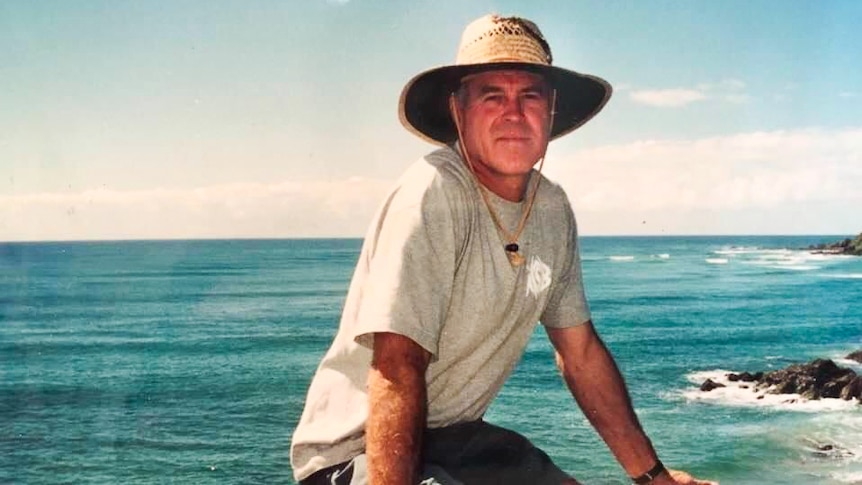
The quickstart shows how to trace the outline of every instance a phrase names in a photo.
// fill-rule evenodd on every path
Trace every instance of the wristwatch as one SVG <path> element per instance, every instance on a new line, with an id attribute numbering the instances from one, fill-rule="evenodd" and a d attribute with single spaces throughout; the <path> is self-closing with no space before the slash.
<path id="1" fill-rule="evenodd" d="M 645 473 L 639 476 L 631 478 L 634 484 L 639 485 L 645 485 L 650 483 L 660 474 L 665 471 L 665 467 L 661 461 L 657 459 L 655 465 Z"/>

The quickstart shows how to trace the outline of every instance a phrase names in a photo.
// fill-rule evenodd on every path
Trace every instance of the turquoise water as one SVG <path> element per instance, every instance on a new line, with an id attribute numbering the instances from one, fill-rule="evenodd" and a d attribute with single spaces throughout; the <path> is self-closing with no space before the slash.
<path id="1" fill-rule="evenodd" d="M 241 240 L 77 243 L 0 243 L 0 483 L 293 483 L 288 458 L 289 439 L 301 409 L 307 383 L 332 337 L 361 242 L 356 240 Z M 706 394 L 695 390 L 702 380 L 728 371 L 767 370 L 820 357 L 838 358 L 862 346 L 862 258 L 813 255 L 797 248 L 839 237 L 740 237 L 582 238 L 583 269 L 595 323 L 625 374 L 638 414 L 665 462 L 729 484 L 862 484 L 862 406 L 837 400 L 787 402 L 787 397 L 757 400 L 750 391 L 734 388 Z M 529 344 L 525 357 L 488 414 L 487 420 L 521 431 L 546 450 L 564 468 L 588 484 L 625 484 L 623 473 L 567 395 L 553 367 L 550 346 L 540 329 Z M 826 442 L 843 451 L 820 457 L 813 448 Z"/>

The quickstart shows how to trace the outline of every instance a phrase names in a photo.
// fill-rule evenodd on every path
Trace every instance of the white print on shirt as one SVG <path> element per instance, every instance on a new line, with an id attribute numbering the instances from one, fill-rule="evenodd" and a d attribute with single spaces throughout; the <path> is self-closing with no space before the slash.
<path id="1" fill-rule="evenodd" d="M 527 296 L 531 294 L 537 298 L 541 292 L 548 288 L 551 282 L 551 268 L 546 264 L 537 256 L 531 256 L 527 268 L 528 272 L 527 281 Z"/>

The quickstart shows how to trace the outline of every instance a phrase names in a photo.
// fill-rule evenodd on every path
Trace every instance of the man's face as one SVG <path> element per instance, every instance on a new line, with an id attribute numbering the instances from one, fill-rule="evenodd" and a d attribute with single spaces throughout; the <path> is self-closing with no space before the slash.
<path id="1" fill-rule="evenodd" d="M 458 103 L 462 128 L 463 142 L 481 182 L 495 193 L 494 183 L 513 183 L 516 179 L 526 182 L 526 178 L 533 166 L 543 154 L 549 140 L 549 125 L 550 113 L 549 88 L 541 76 L 528 72 L 513 70 L 483 72 L 467 78 L 463 81 Z"/>

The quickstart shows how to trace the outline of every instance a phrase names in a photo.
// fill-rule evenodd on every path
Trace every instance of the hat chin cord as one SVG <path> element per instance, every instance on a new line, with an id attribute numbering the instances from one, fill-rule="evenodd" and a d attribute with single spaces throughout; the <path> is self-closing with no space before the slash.
<path id="1" fill-rule="evenodd" d="M 470 155 L 466 149 L 458 105 L 454 91 L 449 97 L 449 108 L 457 131 L 459 148 L 463 157 L 466 162 L 486 206 L 499 234 L 505 242 L 504 249 L 511 265 L 517 267 L 524 264 L 525 258 L 519 251 L 518 239 L 523 231 L 532 209 L 541 179 L 541 174 L 547 149 L 547 142 L 538 161 L 539 167 L 535 180 L 528 192 L 526 204 L 522 210 L 522 214 L 515 232 L 511 233 L 505 229 L 499 216 L 489 200 L 488 193 L 489 189 L 480 182 Z M 549 137 L 553 127 L 556 99 L 556 89 L 552 89 L 551 96 L 548 131 Z M 530 177 L 531 182 L 534 177 Z"/>

